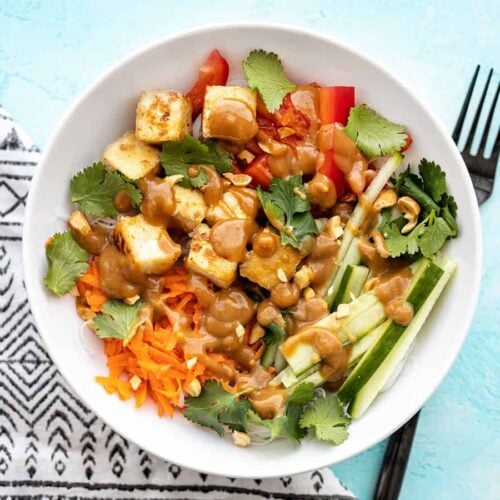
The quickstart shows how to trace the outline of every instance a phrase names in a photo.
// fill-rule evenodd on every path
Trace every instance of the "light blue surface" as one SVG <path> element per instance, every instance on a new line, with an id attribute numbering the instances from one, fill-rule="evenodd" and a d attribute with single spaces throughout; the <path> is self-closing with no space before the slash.
<path id="1" fill-rule="evenodd" d="M 372 56 L 394 71 L 426 101 L 451 131 L 472 72 L 477 63 L 498 69 L 495 77 L 498 82 L 500 66 L 500 3 L 496 0 L 486 1 L 398 2 L 380 1 L 332 2 L 327 1 L 287 2 L 257 0 L 244 2 L 202 1 L 29 1 L 3 0 L 0 4 L 0 101 L 27 130 L 42 147 L 69 103 L 110 64 L 118 61 L 128 53 L 159 38 L 203 24 L 236 21 L 271 21 L 301 26 L 342 40 Z M 423 409 L 401 499 L 500 499 L 499 376 L 500 342 L 499 228 L 500 198 L 498 187 L 492 199 L 481 208 L 486 254 L 481 297 L 474 324 L 459 358 L 443 384 Z M 333 468 L 341 480 L 363 499 L 371 497 L 385 447 L 383 442 L 362 454 Z"/>

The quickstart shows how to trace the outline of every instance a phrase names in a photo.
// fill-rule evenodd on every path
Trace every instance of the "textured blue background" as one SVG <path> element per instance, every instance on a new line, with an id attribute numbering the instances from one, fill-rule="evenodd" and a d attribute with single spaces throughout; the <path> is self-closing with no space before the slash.
<path id="1" fill-rule="evenodd" d="M 499 0 L 422 2 L 408 1 L 285 1 L 257 0 L 244 2 L 204 1 L 31 1 L 1 0 L 0 5 L 0 101 L 27 130 L 42 148 L 67 105 L 111 63 L 118 61 L 131 51 L 160 38 L 203 24 L 236 21 L 271 21 L 301 26 L 344 41 L 382 62 L 399 75 L 428 103 L 451 131 L 475 64 L 497 68 L 495 78 L 498 82 L 500 66 L 500 5 Z M 492 199 L 481 208 L 486 252 L 481 298 L 473 326 L 458 360 L 443 384 L 423 410 L 402 494 L 402 499 L 500 499 L 499 377 L 500 341 L 499 229 L 500 196 L 498 187 Z M 383 442 L 362 454 L 333 468 L 339 477 L 363 499 L 371 497 L 385 447 Z"/>

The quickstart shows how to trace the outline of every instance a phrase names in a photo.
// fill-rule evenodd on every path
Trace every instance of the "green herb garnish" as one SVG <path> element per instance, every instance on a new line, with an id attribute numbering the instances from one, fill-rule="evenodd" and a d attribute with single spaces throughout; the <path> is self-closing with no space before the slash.
<path id="1" fill-rule="evenodd" d="M 100 161 L 78 173 L 71 180 L 70 188 L 71 192 L 71 200 L 79 205 L 80 209 L 84 212 L 93 216 L 99 217 L 116 216 L 118 212 L 114 204 L 114 198 L 119 191 L 126 191 L 130 196 L 133 207 L 138 207 L 142 200 L 142 193 L 132 181 L 126 179 L 123 175 L 116 171 L 108 171 Z"/>
<path id="2" fill-rule="evenodd" d="M 70 231 L 55 234 L 46 249 L 46 255 L 49 262 L 49 269 L 44 279 L 45 285 L 57 295 L 61 296 L 69 292 L 75 285 L 78 278 L 87 271 L 89 254 L 75 242 Z"/>
<path id="3" fill-rule="evenodd" d="M 276 54 L 262 50 L 255 50 L 250 53 L 245 61 L 243 61 L 243 68 L 248 81 L 249 87 L 259 92 L 269 112 L 275 112 L 281 105 L 286 95 L 297 87 L 286 76 L 281 62 Z"/>

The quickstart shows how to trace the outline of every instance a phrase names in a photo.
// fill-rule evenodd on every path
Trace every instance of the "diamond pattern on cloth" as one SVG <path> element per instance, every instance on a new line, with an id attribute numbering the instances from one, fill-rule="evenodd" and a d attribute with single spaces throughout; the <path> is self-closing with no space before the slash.
<path id="1" fill-rule="evenodd" d="M 254 499 L 265 498 L 296 499 L 354 499 L 353 495 L 342 486 L 329 469 L 288 477 L 260 480 L 238 480 L 198 473 L 164 461 L 145 452 L 116 433 L 90 411 L 69 389 L 46 353 L 30 310 L 22 279 L 21 239 L 23 216 L 30 181 L 40 156 L 39 149 L 0 106 L 0 498 L 127 498 L 218 499 Z"/>

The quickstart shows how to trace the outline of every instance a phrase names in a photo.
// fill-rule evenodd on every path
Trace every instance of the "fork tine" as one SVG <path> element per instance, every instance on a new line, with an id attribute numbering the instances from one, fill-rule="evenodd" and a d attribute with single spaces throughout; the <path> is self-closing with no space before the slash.
<path id="1" fill-rule="evenodd" d="M 492 160 L 494 166 L 494 170 L 492 171 L 496 170 L 496 166 L 500 153 L 500 127 L 497 132 L 497 135 L 494 143 L 491 160 Z"/>
<path id="2" fill-rule="evenodd" d="M 480 117 L 489 86 L 493 72 L 493 69 L 491 68 L 482 94 L 475 114 L 473 120 L 467 139 L 466 143 L 464 147 L 464 151 L 468 151 L 470 153 L 471 146 L 476 132 L 477 127 Z"/>
<path id="3" fill-rule="evenodd" d="M 482 137 L 480 143 L 478 152 L 478 156 L 484 157 L 484 153 L 488 137 L 492 123 L 500 91 L 500 82 L 497 86 L 496 92 L 493 100 L 490 106 L 490 108 L 484 128 Z M 497 147 L 497 153 L 500 148 Z M 493 152 L 494 157 L 495 152 Z"/>
<path id="4" fill-rule="evenodd" d="M 455 143 L 458 144 L 459 139 L 465 119 L 466 113 L 467 113 L 471 98 L 477 78 L 480 69 L 480 65 L 477 66 L 471 81 L 458 118 L 454 129 L 452 135 L 452 137 Z"/>

